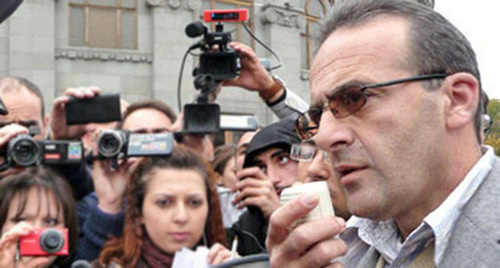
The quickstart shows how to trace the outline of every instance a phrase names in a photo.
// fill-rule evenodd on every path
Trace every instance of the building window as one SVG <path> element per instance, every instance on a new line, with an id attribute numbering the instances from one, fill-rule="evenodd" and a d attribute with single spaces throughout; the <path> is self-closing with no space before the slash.
<path id="1" fill-rule="evenodd" d="M 69 0 L 69 43 L 73 46 L 82 46 L 106 48 L 137 49 L 137 0 Z"/>
<path id="2" fill-rule="evenodd" d="M 217 9 L 248 9 L 249 13 L 249 19 L 246 23 L 249 28 L 252 32 L 254 31 L 253 20 L 254 15 L 253 12 L 253 0 L 202 0 L 202 10 Z M 233 41 L 237 41 L 243 43 L 252 47 L 254 47 L 254 41 L 244 28 L 241 22 L 224 22 L 224 32 L 232 32 L 232 37 Z M 215 23 L 211 23 L 211 31 L 215 31 Z"/>
<path id="3" fill-rule="evenodd" d="M 306 20 L 306 26 L 303 32 L 301 32 L 301 49 L 302 61 L 301 59 L 303 69 L 309 69 L 311 65 L 314 56 L 314 52 L 313 41 L 321 19 L 326 15 L 328 11 L 333 5 L 334 0 L 299 0 L 304 8 L 304 12 Z"/>

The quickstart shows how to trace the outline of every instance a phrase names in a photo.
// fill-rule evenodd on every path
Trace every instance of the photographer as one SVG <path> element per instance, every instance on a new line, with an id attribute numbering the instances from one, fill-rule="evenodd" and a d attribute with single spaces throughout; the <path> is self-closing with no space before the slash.
<path id="1" fill-rule="evenodd" d="M 6 115 L 0 115 L 0 147 L 5 152 L 7 143 L 13 138 L 21 134 L 29 134 L 28 128 L 39 130 L 32 137 L 36 140 L 42 140 L 46 136 L 49 117 L 45 115 L 45 110 L 43 96 L 40 89 L 34 84 L 28 80 L 20 77 L 2 77 L 0 80 L 0 91 L 2 99 L 8 112 Z M 81 198 L 89 193 L 92 188 L 90 174 L 83 163 L 78 165 L 56 166 L 53 168 L 60 172 L 64 179 L 70 184 L 77 199 Z M 18 173 L 26 168 L 20 167 L 11 167 L 0 173 L 0 178 L 10 174 Z M 57 117 L 51 119 L 51 123 L 58 120 L 58 110 L 54 108 L 51 115 Z M 54 137 L 53 135 L 52 139 L 60 139 L 66 137 Z"/>
<path id="2" fill-rule="evenodd" d="M 49 170 L 41 168 L 31 168 L 20 173 L 6 177 L 0 183 L 0 228 L 1 232 L 0 247 L 0 267 L 42 267 L 68 267 L 68 257 L 49 255 L 33 257 L 29 256 L 22 256 L 16 262 L 16 254 L 20 238 L 42 228 L 68 228 L 68 241 L 64 241 L 69 244 L 69 252 L 72 253 L 76 245 L 77 239 L 77 226 L 75 214 L 74 200 L 70 193 L 70 189 L 64 180 Z"/>

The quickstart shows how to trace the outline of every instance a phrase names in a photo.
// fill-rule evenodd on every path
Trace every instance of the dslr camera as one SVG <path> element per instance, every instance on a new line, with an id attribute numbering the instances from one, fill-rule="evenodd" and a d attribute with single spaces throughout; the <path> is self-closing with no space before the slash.
<path id="1" fill-rule="evenodd" d="M 21 256 L 38 256 L 61 255 L 69 255 L 68 238 L 68 229 L 64 228 L 49 228 L 47 229 L 39 229 L 25 236 L 20 237 L 19 242 L 19 251 Z"/>
<path id="2" fill-rule="evenodd" d="M 101 158 L 116 159 L 120 159 L 128 157 L 152 156 L 163 155 L 169 155 L 172 153 L 174 142 L 174 138 L 172 133 L 143 134 L 131 133 L 128 131 L 122 130 L 108 129 L 100 132 L 97 139 L 97 144 L 99 156 Z"/>
<path id="3" fill-rule="evenodd" d="M 25 167 L 41 165 L 64 165 L 81 163 L 83 159 L 83 146 L 81 142 L 74 141 L 54 140 L 36 140 L 31 137 L 38 133 L 37 132 L 38 128 L 30 128 L 30 134 L 22 134 L 15 137 L 10 140 L 7 145 L 0 154 L 5 157 L 5 162 L 0 165 L 0 171 L 3 171 L 11 167 Z"/>

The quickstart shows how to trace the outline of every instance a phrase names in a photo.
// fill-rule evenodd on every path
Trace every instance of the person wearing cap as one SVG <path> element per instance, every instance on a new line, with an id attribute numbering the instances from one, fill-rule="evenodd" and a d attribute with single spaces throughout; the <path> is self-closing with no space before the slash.
<path id="1" fill-rule="evenodd" d="M 242 170 L 237 172 L 238 181 L 232 191 L 240 191 L 233 202 L 240 208 L 247 207 L 248 209 L 228 231 L 229 242 L 238 235 L 238 252 L 241 256 L 258 253 L 265 252 L 265 242 L 269 217 L 280 205 L 279 197 L 283 189 L 292 185 L 297 180 L 297 161 L 290 159 L 290 149 L 292 145 L 300 141 L 295 131 L 294 120 L 285 119 L 270 125 L 257 132 L 248 145 Z"/>

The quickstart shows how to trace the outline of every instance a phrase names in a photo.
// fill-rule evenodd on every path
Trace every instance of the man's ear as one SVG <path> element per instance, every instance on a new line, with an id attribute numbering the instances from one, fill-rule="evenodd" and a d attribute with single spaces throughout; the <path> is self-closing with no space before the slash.
<path id="1" fill-rule="evenodd" d="M 462 72 L 450 75 L 444 80 L 443 85 L 447 99 L 448 100 L 445 106 L 446 127 L 449 129 L 455 129 L 460 128 L 474 121 L 474 119 L 478 106 L 479 94 L 480 96 L 479 87 L 479 82 L 472 74 Z"/>

